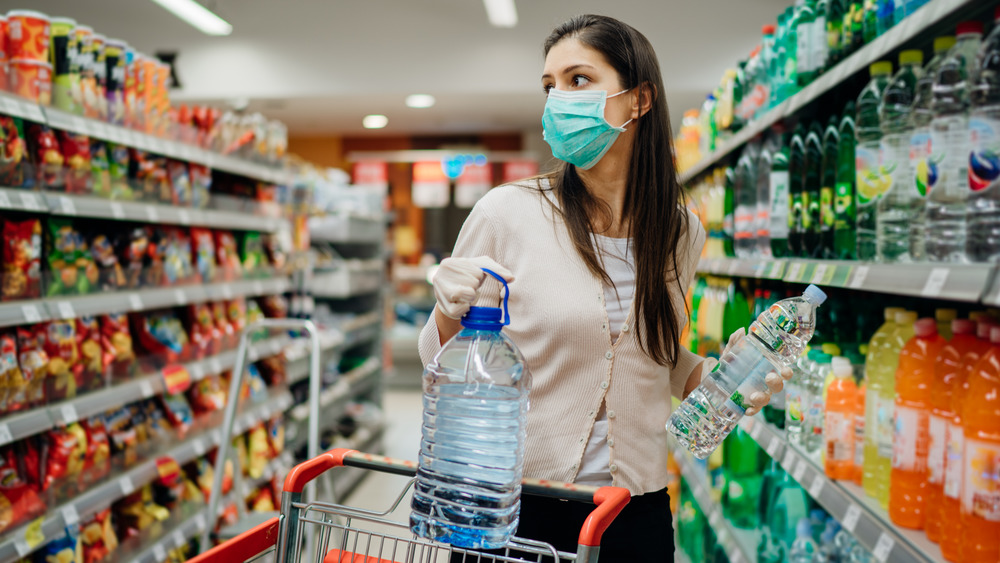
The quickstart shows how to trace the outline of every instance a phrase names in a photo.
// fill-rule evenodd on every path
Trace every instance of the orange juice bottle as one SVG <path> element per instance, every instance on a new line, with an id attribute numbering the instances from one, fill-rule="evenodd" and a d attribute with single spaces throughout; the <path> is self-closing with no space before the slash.
<path id="1" fill-rule="evenodd" d="M 991 330 L 991 349 L 980 361 L 969 375 L 968 388 L 963 411 L 964 435 L 965 439 L 963 463 L 965 469 L 961 497 L 961 520 L 962 538 L 959 544 L 959 563 L 992 561 L 1000 550 L 1000 326 L 994 326 Z"/>
<path id="2" fill-rule="evenodd" d="M 951 408 L 955 415 L 947 429 L 947 437 L 944 494 L 941 505 L 941 518 L 942 528 L 940 538 L 940 545 L 943 557 L 948 561 L 954 562 L 958 561 L 962 530 L 960 514 L 960 500 L 964 475 L 964 445 L 963 414 L 965 401 L 968 391 L 968 376 L 981 359 L 992 347 L 989 338 L 994 321 L 984 313 L 977 314 L 977 340 L 974 348 L 970 348 L 963 357 L 959 374 L 953 382 Z M 974 316 L 970 312 L 970 320 Z"/>
<path id="3" fill-rule="evenodd" d="M 896 373 L 896 388 L 892 463 L 889 492 L 889 516 L 894 523 L 904 528 L 923 529 L 925 517 L 925 497 L 928 473 L 927 462 L 929 438 L 930 390 L 934 375 L 934 362 L 945 341 L 937 332 L 937 326 L 934 318 L 922 318 L 913 325 L 915 334 L 904 346 L 899 357 L 899 363 Z"/>
<path id="4" fill-rule="evenodd" d="M 854 381 L 852 367 L 849 360 L 843 357 L 835 357 L 832 361 L 834 379 L 830 384 L 827 390 L 825 419 L 824 424 L 824 438 L 826 443 L 825 472 L 832 479 L 850 480 L 854 478 L 855 471 L 854 458 L 854 422 L 856 411 L 857 388 Z"/>
<path id="5" fill-rule="evenodd" d="M 976 323 L 967 319 L 956 319 L 951 322 L 952 339 L 942 347 L 935 361 L 934 378 L 931 389 L 931 410 L 929 426 L 928 469 L 928 482 L 926 500 L 927 507 L 925 529 L 928 539 L 936 543 L 940 541 L 942 521 L 942 505 L 944 493 L 945 469 L 947 454 L 947 438 L 948 426 L 956 415 L 952 408 L 953 392 L 957 380 L 966 380 L 966 369 L 963 365 L 963 359 L 966 354 L 979 348 L 981 342 L 976 335 Z"/>

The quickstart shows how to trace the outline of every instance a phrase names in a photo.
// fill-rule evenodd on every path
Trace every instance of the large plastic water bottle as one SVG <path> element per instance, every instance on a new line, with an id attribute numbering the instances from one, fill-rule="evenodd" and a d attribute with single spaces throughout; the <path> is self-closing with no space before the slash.
<path id="1" fill-rule="evenodd" d="M 966 262 L 967 209 L 969 190 L 968 167 L 971 150 L 971 135 L 969 129 L 969 90 L 976 77 L 976 56 L 981 40 L 983 26 L 979 21 L 959 23 L 956 43 L 940 66 L 933 88 L 933 105 L 934 117 L 931 123 L 931 152 L 929 176 L 931 186 L 927 204 L 926 251 L 931 261 Z"/>
<path id="2" fill-rule="evenodd" d="M 788 563 L 816 563 L 820 560 L 819 553 L 819 549 L 812 537 L 812 527 L 808 518 L 800 519 L 796 527 L 796 538 L 790 547 L 788 559 Z"/>
<path id="3" fill-rule="evenodd" d="M 750 325 L 747 337 L 723 355 L 718 365 L 685 400 L 667 422 L 667 428 L 676 439 L 697 457 L 705 459 L 732 430 L 745 413 L 747 406 L 746 399 L 754 393 L 766 391 L 765 375 L 770 372 L 792 364 L 801 354 L 814 333 L 816 310 L 826 299 L 825 293 L 814 285 L 809 285 L 801 296 L 782 300 L 774 304 Z"/>
<path id="4" fill-rule="evenodd" d="M 967 254 L 972 261 L 1000 262 L 1000 25 L 995 26 L 989 36 L 984 40 L 979 57 L 978 81 L 972 92 L 972 108 L 970 116 L 970 128 L 973 134 L 969 174 L 971 192 L 968 210 Z M 1000 23 L 1000 6 L 995 10 L 995 22 Z"/>
<path id="5" fill-rule="evenodd" d="M 734 238 L 735 255 L 740 258 L 750 258 L 756 254 L 756 225 L 757 203 L 756 168 L 759 152 L 759 144 L 751 142 L 747 145 L 737 163 L 734 178 L 734 197 L 736 205 L 734 216 L 735 233 Z"/>
<path id="6" fill-rule="evenodd" d="M 857 259 L 862 260 L 874 260 L 877 256 L 877 247 L 876 240 L 878 203 L 888 186 L 888 179 L 883 176 L 879 164 L 880 141 L 882 136 L 878 110 L 884 90 L 888 84 L 892 70 L 892 64 L 886 60 L 872 63 L 869 68 L 871 79 L 860 95 L 857 101 L 857 117 L 855 121 L 857 141 L 855 148 L 857 205 L 856 210 L 856 221 Z"/>
<path id="7" fill-rule="evenodd" d="M 411 506 L 410 528 L 418 536 L 469 549 L 488 549 L 500 547 L 507 543 L 518 526 L 530 374 L 520 351 L 501 330 L 509 321 L 506 290 L 502 308 L 472 307 L 462 320 L 463 329 L 445 345 L 426 368 L 423 377 L 423 416 L 421 450 Z M 486 272 L 503 282 L 494 272 Z"/>

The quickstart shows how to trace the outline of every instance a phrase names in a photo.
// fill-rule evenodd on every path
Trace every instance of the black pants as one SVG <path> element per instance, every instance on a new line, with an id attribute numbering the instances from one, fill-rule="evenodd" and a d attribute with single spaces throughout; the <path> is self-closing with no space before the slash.
<path id="1" fill-rule="evenodd" d="M 668 495 L 666 489 L 658 491 L 639 496 L 634 496 L 604 534 L 601 541 L 600 563 L 658 563 L 674 561 L 674 536 Z M 526 495 L 521 500 L 520 522 L 516 535 L 522 538 L 533 539 L 550 543 L 560 551 L 575 553 L 581 528 L 585 519 L 595 507 L 591 504 Z M 462 555 L 452 555 L 452 563 L 463 562 Z M 534 562 L 535 557 L 511 553 Z M 548 563 L 553 562 L 550 557 L 542 560 Z M 473 556 L 463 561 L 476 561 Z"/>

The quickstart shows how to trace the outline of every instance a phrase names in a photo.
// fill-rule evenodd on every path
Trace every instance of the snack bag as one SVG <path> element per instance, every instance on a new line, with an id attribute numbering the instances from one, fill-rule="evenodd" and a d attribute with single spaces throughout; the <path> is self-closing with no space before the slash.
<path id="1" fill-rule="evenodd" d="M 193 411 L 184 394 L 178 393 L 173 395 L 165 394 L 160 397 L 167 420 L 173 427 L 176 431 L 179 438 L 183 439 L 192 424 L 194 415 Z"/>
<path id="2" fill-rule="evenodd" d="M 191 405 L 196 414 L 200 416 L 209 413 L 224 409 L 226 400 L 226 392 L 221 377 L 217 374 L 206 376 L 206 377 L 194 383 L 189 391 Z"/>
<path id="3" fill-rule="evenodd" d="M 134 199 L 134 193 L 130 183 L 130 178 L 129 174 L 130 166 L 130 156 L 128 147 L 121 145 L 111 143 L 107 143 L 108 157 L 108 168 L 110 183 L 110 198 L 117 200 L 130 200 Z"/>
<path id="4" fill-rule="evenodd" d="M 11 401 L 15 394 L 23 388 L 25 381 L 18 364 L 16 338 L 13 333 L 5 332 L 0 334 L 0 414 L 6 414 L 13 411 Z M 24 407 L 21 405 L 16 411 Z"/>
<path id="5" fill-rule="evenodd" d="M 237 345 L 238 336 L 230 322 L 225 303 L 226 302 L 213 302 L 211 305 L 214 319 L 220 334 L 223 349 L 229 349 Z"/>
<path id="6" fill-rule="evenodd" d="M 164 238 L 161 231 L 155 228 L 147 227 L 149 235 L 149 245 L 147 251 L 147 259 L 145 264 L 144 277 L 144 284 L 151 287 L 155 287 L 167 284 L 164 265 L 165 251 Z"/>
<path id="7" fill-rule="evenodd" d="M 282 241 L 282 235 L 277 234 L 262 235 L 263 246 L 265 252 L 264 256 L 265 262 L 269 261 L 272 267 L 277 270 L 283 271 L 288 263 L 288 253 L 286 250 L 286 245 Z M 287 246 L 291 246 L 291 242 L 288 240 Z"/>
<path id="8" fill-rule="evenodd" d="M 32 123 L 28 128 L 28 145 L 32 163 L 35 168 L 34 184 L 41 190 L 63 191 L 65 183 L 64 165 L 65 161 L 55 133 L 46 125 Z"/>
<path id="9" fill-rule="evenodd" d="M 189 173 L 191 188 L 191 196 L 192 206 L 196 208 L 204 208 L 208 207 L 212 182 L 212 178 L 211 169 L 205 166 L 193 163 L 189 163 Z"/>
<path id="10" fill-rule="evenodd" d="M 146 315 L 138 314 L 130 315 L 134 332 L 138 337 L 138 342 L 144 352 L 142 356 L 149 364 L 157 369 L 166 364 L 175 363 L 187 358 L 189 340 L 181 322 L 173 313 L 164 311 Z"/>
<path id="11" fill-rule="evenodd" d="M 188 207 L 192 206 L 193 196 L 193 189 L 191 180 L 186 163 L 174 160 L 167 160 L 166 164 L 171 186 L 173 191 L 172 196 L 172 203 L 177 206 Z"/>
<path id="12" fill-rule="evenodd" d="M 71 220 L 58 218 L 48 218 L 47 222 L 49 235 L 46 239 L 46 252 L 51 279 L 47 291 L 47 295 L 81 294 L 88 293 L 98 280 L 98 271 L 81 234 L 73 226 Z"/>
<path id="13" fill-rule="evenodd" d="M 215 244 L 214 239 L 210 230 L 196 227 L 191 229 L 191 234 L 193 258 L 194 265 L 202 283 L 209 283 L 217 280 L 217 273 Z"/>
<path id="14" fill-rule="evenodd" d="M 67 193 L 76 194 L 87 194 L 92 192 L 91 175 L 91 156 L 90 141 L 87 136 L 67 131 L 59 131 L 58 137 L 65 167 L 65 189 Z"/>
<path id="15" fill-rule="evenodd" d="M 129 177 L 139 191 L 139 198 L 146 201 L 155 202 L 172 203 L 172 192 L 169 182 L 169 178 L 165 166 L 165 159 L 157 157 L 138 149 L 130 148 Z"/>
<path id="16" fill-rule="evenodd" d="M 257 300 L 266 317 L 271 318 L 284 318 L 288 316 L 288 301 L 283 295 L 272 295 L 270 296 L 258 297 Z"/>
<path id="17" fill-rule="evenodd" d="M 16 461 L 18 457 L 15 453 L 13 448 L 8 448 L 0 456 L 0 531 L 7 530 L 21 523 L 29 520 L 45 512 L 46 507 L 44 502 L 26 481 L 23 471 L 19 471 Z"/>
<path id="18" fill-rule="evenodd" d="M 96 139 L 91 139 L 89 144 L 90 150 L 90 167 L 93 193 L 99 197 L 110 198 L 112 194 L 112 189 L 109 157 L 107 144 Z"/>
<path id="19" fill-rule="evenodd" d="M 100 319 L 101 342 L 108 371 L 114 380 L 130 376 L 134 368 L 136 358 L 133 347 L 133 340 L 129 329 L 128 318 L 125 314 L 116 313 L 104 315 Z"/>
<path id="20" fill-rule="evenodd" d="M 45 332 L 45 322 L 40 324 L 20 326 L 16 328 L 17 336 L 18 359 L 25 383 L 14 394 L 13 404 L 24 405 L 19 408 L 28 408 L 42 404 L 44 399 L 45 381 L 48 374 L 49 359 L 44 347 L 46 337 Z"/>
<path id="21" fill-rule="evenodd" d="M 142 286 L 145 271 L 149 261 L 151 243 L 148 230 L 143 227 L 137 227 L 119 235 L 116 246 L 120 264 L 125 272 L 125 287 L 136 288 Z"/>
<path id="22" fill-rule="evenodd" d="M 285 444 L 285 430 L 281 415 L 279 415 L 270 419 L 267 423 L 268 442 L 271 449 L 270 457 L 275 458 L 279 456 L 284 452 Z"/>
<path id="23" fill-rule="evenodd" d="M 30 187 L 34 185 L 34 175 L 29 171 L 28 153 L 23 133 L 23 123 L 20 119 L 0 114 L 0 184 L 12 187 Z"/>
<path id="24" fill-rule="evenodd" d="M 213 318 L 211 308 L 208 304 L 200 303 L 187 306 L 186 325 L 192 345 L 192 357 L 198 359 L 210 356 L 218 353 L 220 346 L 220 334 Z"/>
<path id="25" fill-rule="evenodd" d="M 79 353 L 79 364 L 81 372 L 80 381 L 80 391 L 86 391 L 99 388 L 106 383 L 104 375 L 112 356 L 106 353 L 103 346 L 100 325 L 97 317 L 91 316 L 83 316 L 76 319 L 76 328 L 77 346 Z"/>
<path id="26" fill-rule="evenodd" d="M 242 298 L 237 298 L 226 302 L 226 306 L 227 316 L 237 337 L 247 325 L 247 316 L 246 301 Z"/>
<path id="27" fill-rule="evenodd" d="M 36 298 L 41 296 L 41 282 L 40 257 L 42 248 L 41 223 L 37 218 L 21 221 L 3 221 L 3 281 L 0 285 L 0 295 L 3 301 Z"/>
<path id="28" fill-rule="evenodd" d="M 192 260 L 191 241 L 184 229 L 173 227 L 166 227 L 161 230 L 163 236 L 161 243 L 163 247 L 164 269 L 165 280 L 167 285 L 186 284 L 194 281 L 195 272 Z"/>
<path id="29" fill-rule="evenodd" d="M 132 418 L 132 412 L 128 409 L 124 407 L 107 412 L 104 419 L 110 443 L 113 467 L 118 470 L 124 470 L 135 465 L 138 460 L 138 436 Z"/>
<path id="30" fill-rule="evenodd" d="M 63 491 L 70 492 L 75 490 L 77 481 L 83 469 L 87 449 L 86 438 L 86 433 L 78 423 L 74 423 L 64 428 L 58 428 L 48 432 L 47 437 L 49 444 L 49 448 L 42 480 L 42 490 L 46 491 L 55 487 Z"/>
<path id="31" fill-rule="evenodd" d="M 100 291 L 112 291 L 126 287 L 126 278 L 118 258 L 114 245 L 109 237 L 103 233 L 91 234 L 89 245 L 89 250 L 98 272 L 97 284 Z"/>
<path id="32" fill-rule="evenodd" d="M 75 397 L 79 386 L 82 382 L 82 376 L 83 366 L 80 360 L 74 320 L 58 320 L 47 323 L 45 330 L 45 351 L 49 359 L 47 385 L 47 398 L 52 401 Z"/>
<path id="33" fill-rule="evenodd" d="M 251 364 L 247 366 L 247 376 L 245 380 L 242 395 L 243 398 L 248 398 L 254 402 L 259 402 L 264 400 L 268 397 L 267 386 L 259 370 L 255 364 Z"/>
<path id="34" fill-rule="evenodd" d="M 277 355 L 261 359 L 256 364 L 260 370 L 262 376 L 268 384 L 272 386 L 284 383 L 286 379 L 286 363 L 283 352 Z"/>
<path id="35" fill-rule="evenodd" d="M 242 268 L 245 274 L 252 277 L 267 266 L 263 243 L 260 233 L 254 232 L 246 232 L 242 234 L 240 245 L 240 257 Z"/>
<path id="36" fill-rule="evenodd" d="M 270 489 L 265 488 L 254 493 L 251 497 L 249 504 L 251 512 L 272 512 L 276 510 L 273 493 Z"/>
<path id="37" fill-rule="evenodd" d="M 80 536 L 83 547 L 83 563 L 99 563 L 104 560 L 118 548 L 118 539 L 112 524 L 111 511 L 110 507 L 99 512 L 92 517 L 81 522 L 80 529 Z"/>
<path id="38" fill-rule="evenodd" d="M 67 527 L 63 535 L 45 545 L 40 551 L 43 563 L 83 563 L 83 556 L 82 543 L 75 533 L 71 533 L 71 529 Z"/>
<path id="39" fill-rule="evenodd" d="M 268 433 L 264 425 L 258 425 L 249 432 L 247 439 L 248 471 L 249 476 L 254 479 L 258 479 L 262 477 L 268 463 L 272 451 L 268 439 Z"/>
<path id="40" fill-rule="evenodd" d="M 109 475 L 111 468 L 111 447 L 107 429 L 103 417 L 95 416 L 80 422 L 87 435 L 87 448 L 84 465 L 81 476 L 81 486 L 83 490 L 99 482 Z"/>
<path id="41" fill-rule="evenodd" d="M 238 279 L 243 276 L 242 265 L 237 251 L 236 240 L 230 231 L 215 231 L 215 243 L 217 263 L 223 275 L 223 279 L 227 281 Z"/>

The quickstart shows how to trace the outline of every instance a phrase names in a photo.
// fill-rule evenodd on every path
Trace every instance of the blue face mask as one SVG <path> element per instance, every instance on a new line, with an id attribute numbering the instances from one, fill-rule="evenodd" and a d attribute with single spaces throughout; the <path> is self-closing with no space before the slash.
<path id="1" fill-rule="evenodd" d="M 577 91 L 566 91 L 550 89 L 548 95 L 542 118 L 544 140 L 549 144 L 555 157 L 583 169 L 590 169 L 606 154 L 619 135 L 632 120 L 630 119 L 619 127 L 615 127 L 608 123 L 604 116 L 606 100 L 629 91 L 627 90 L 608 96 L 606 91 L 585 90 Z"/>

